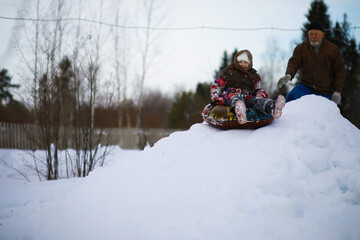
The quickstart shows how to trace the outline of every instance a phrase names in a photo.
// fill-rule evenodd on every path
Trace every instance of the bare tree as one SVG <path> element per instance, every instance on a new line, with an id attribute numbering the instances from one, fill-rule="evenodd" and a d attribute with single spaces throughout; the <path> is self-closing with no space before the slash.
<path id="1" fill-rule="evenodd" d="M 39 21 L 40 15 L 39 17 L 40 12 L 39 7 L 40 9 L 40 0 L 37 0 L 36 9 L 36 20 L 35 35 L 35 39 L 34 58 L 34 77 L 33 94 L 33 99 L 34 109 L 37 109 L 37 95 L 38 77 L 38 61 L 39 43 Z"/>
<path id="2" fill-rule="evenodd" d="M 144 0 L 142 7 L 145 25 L 146 25 L 142 31 L 143 34 L 138 33 L 139 42 L 140 46 L 140 67 L 138 75 L 138 102 L 137 100 L 138 108 L 136 120 L 136 126 L 139 132 L 138 136 L 139 138 L 139 147 L 141 148 L 145 147 L 146 141 L 144 138 L 143 130 L 141 130 L 142 126 L 141 121 L 142 117 L 145 89 L 145 82 L 148 77 L 150 65 L 151 65 L 149 61 L 150 57 L 154 59 L 156 54 L 157 48 L 155 44 L 156 40 L 159 36 L 158 32 L 155 34 L 152 29 L 156 26 L 158 26 L 163 23 L 166 15 L 165 13 L 165 9 L 168 6 L 162 2 L 158 0 Z"/>
<path id="3" fill-rule="evenodd" d="M 116 6 L 117 6 L 115 14 L 115 28 L 113 29 L 114 39 L 114 44 L 115 72 L 117 87 L 117 109 L 119 134 L 121 134 L 123 126 L 126 126 L 128 133 L 130 134 L 131 121 L 130 110 L 128 106 L 130 101 L 128 98 L 128 81 L 130 69 L 131 62 L 133 58 L 131 52 L 132 50 L 129 39 L 129 33 L 126 29 L 122 29 L 118 28 L 120 20 L 119 18 L 121 7 L 120 9 L 121 4 L 117 2 Z M 125 12 L 124 23 L 128 18 Z"/>
<path id="4" fill-rule="evenodd" d="M 146 23 L 145 38 L 143 42 L 144 44 L 142 49 L 141 50 L 141 59 L 142 61 L 141 66 L 140 79 L 139 94 L 138 109 L 138 113 L 136 123 L 136 127 L 139 128 L 141 127 L 141 118 L 143 105 L 144 87 L 146 76 L 147 78 L 148 66 L 149 51 L 150 45 L 150 33 L 153 22 L 152 23 L 153 18 L 154 4 L 154 0 L 150 0 L 148 1 L 144 1 L 144 6 L 146 19 Z"/>
<path id="5" fill-rule="evenodd" d="M 283 70 L 286 63 L 285 55 L 285 51 L 280 48 L 275 37 L 269 37 L 267 41 L 266 50 L 264 54 L 262 59 L 264 64 L 259 70 L 262 80 L 262 84 L 264 89 L 268 92 L 270 96 L 273 96 L 276 91 L 277 93 L 277 84 L 278 76 L 281 75 Z"/>
<path id="6" fill-rule="evenodd" d="M 146 26 L 141 30 L 143 34 L 138 33 L 139 42 L 140 46 L 140 59 L 139 80 L 138 89 L 139 93 L 138 100 L 138 112 L 137 116 L 136 125 L 139 129 L 141 126 L 141 119 L 145 89 L 145 82 L 148 77 L 150 65 L 149 58 L 154 59 L 158 49 L 156 44 L 156 40 L 159 40 L 159 32 L 155 32 L 151 29 L 163 23 L 166 16 L 166 10 L 168 6 L 162 1 L 158 0 L 144 0 L 142 6 L 143 14 Z"/>
<path id="7" fill-rule="evenodd" d="M 34 162 L 43 162 L 46 166 L 46 178 L 50 180 L 59 178 L 59 168 L 60 162 L 59 151 L 70 146 L 68 137 L 71 136 L 77 153 L 75 158 L 67 156 L 66 163 L 69 168 L 66 173 L 68 177 L 72 174 L 76 176 L 87 176 L 94 168 L 97 162 L 104 160 L 106 150 L 101 153 L 99 144 L 103 137 L 102 130 L 98 135 L 94 128 L 94 111 L 96 103 L 97 84 L 99 75 L 101 39 L 101 23 L 93 34 L 81 32 L 80 21 L 75 31 L 77 39 L 76 44 L 64 41 L 65 37 L 69 38 L 72 32 L 63 20 L 69 12 L 69 1 L 61 0 L 53 0 L 49 2 L 37 0 L 36 11 L 38 19 L 34 22 L 24 22 L 22 29 L 27 41 L 18 41 L 18 47 L 21 51 L 23 60 L 33 76 L 32 91 L 34 112 L 36 117 L 39 131 L 37 135 L 32 137 L 34 141 L 34 151 L 38 148 L 44 149 L 46 157 L 45 161 L 34 160 Z M 35 59 L 34 63 L 27 57 L 25 43 L 29 44 L 34 54 L 31 59 Z M 52 21 L 39 21 L 47 15 L 51 15 Z M 65 128 L 73 130 L 71 134 L 63 132 Z M 91 36 L 96 36 L 95 43 L 91 45 Z M 70 58 L 65 58 L 65 51 L 72 54 Z M 102 7 L 100 7 L 100 21 L 102 17 Z M 79 5 L 83 5 L 81 0 Z"/>
<path id="8" fill-rule="evenodd" d="M 120 75 L 120 69 L 119 42 L 119 31 L 117 27 L 116 26 L 115 28 L 114 33 L 114 39 L 115 59 L 115 71 L 117 83 L 118 101 L 118 125 L 120 129 L 122 126 L 122 117 L 120 104 L 121 102 L 121 87 L 122 83 Z M 115 26 L 119 25 L 119 4 L 117 7 L 115 19 Z"/>
<path id="9" fill-rule="evenodd" d="M 128 44 L 127 33 L 126 29 L 121 29 L 121 30 L 117 27 L 115 27 L 114 32 L 115 67 L 115 71 L 117 86 L 117 94 L 118 114 L 119 118 L 118 119 L 118 126 L 122 128 L 123 120 L 123 113 L 125 114 L 126 126 L 130 128 L 130 116 L 127 108 L 123 109 L 122 105 L 128 101 L 127 93 L 128 89 L 127 85 L 128 83 L 128 73 L 130 66 L 131 60 L 130 55 L 131 57 L 131 49 Z M 118 4 L 117 9 L 115 15 L 115 26 L 119 26 L 119 20 L 120 4 Z"/>
<path id="10" fill-rule="evenodd" d="M 47 23 L 42 23 L 42 34 L 40 37 L 38 29 L 39 28 L 38 21 L 36 21 L 35 42 L 35 53 L 34 80 L 36 89 L 34 91 L 34 106 L 37 106 L 34 110 L 39 127 L 39 134 L 41 141 L 41 146 L 45 148 L 46 152 L 47 175 L 47 180 L 56 179 L 59 177 L 59 158 L 58 153 L 60 140 L 62 104 L 62 91 L 58 76 L 57 68 L 59 64 L 60 57 L 57 57 L 58 49 L 61 44 L 60 31 L 62 22 L 61 20 L 64 16 L 63 8 L 65 4 L 64 0 L 58 0 L 50 3 L 50 9 L 53 9 L 52 3 L 56 6 L 54 15 L 55 15 L 54 25 Z M 40 54 L 43 56 L 42 67 L 40 70 L 38 66 Z M 37 11 L 37 15 L 39 16 L 40 3 L 38 0 Z M 38 80 L 39 77 L 39 84 L 37 84 Z"/>
<path id="11" fill-rule="evenodd" d="M 72 96 L 73 116 L 72 137 L 73 144 L 76 155 L 72 157 L 68 150 L 67 157 L 69 163 L 67 166 L 72 168 L 67 171 L 78 177 L 85 177 L 93 170 L 98 163 L 103 164 L 105 157 L 109 152 L 107 147 L 109 142 L 102 129 L 95 130 L 95 109 L 98 97 L 98 89 L 101 58 L 101 24 L 99 24 L 96 32 L 83 32 L 80 20 L 76 28 L 77 41 L 72 56 L 72 69 L 73 75 Z M 81 18 L 81 14 L 83 7 L 83 2 L 79 0 L 79 19 Z M 99 16 L 101 23 L 103 1 L 100 1 Z M 104 142 L 105 147 L 100 146 L 100 142 Z M 95 38 L 95 42 L 91 41 Z"/>

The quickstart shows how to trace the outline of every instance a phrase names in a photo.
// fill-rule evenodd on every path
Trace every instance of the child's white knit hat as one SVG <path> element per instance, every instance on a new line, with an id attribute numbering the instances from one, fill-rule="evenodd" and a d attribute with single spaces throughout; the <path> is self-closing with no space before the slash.
<path id="1" fill-rule="evenodd" d="M 244 61 L 250 64 L 250 60 L 249 60 L 247 52 L 243 52 L 241 55 L 237 56 L 236 60 L 239 62 L 240 61 Z"/>

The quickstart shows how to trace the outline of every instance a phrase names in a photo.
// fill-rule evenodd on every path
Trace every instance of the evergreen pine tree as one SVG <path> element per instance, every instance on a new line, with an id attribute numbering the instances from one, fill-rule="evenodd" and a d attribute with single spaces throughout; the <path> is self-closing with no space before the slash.
<path id="1" fill-rule="evenodd" d="M 175 99 L 168 113 L 168 125 L 170 128 L 174 128 L 185 129 L 189 128 L 192 124 L 196 123 L 196 121 L 194 121 L 194 112 L 197 116 L 198 114 L 201 118 L 201 112 L 193 110 L 196 109 L 194 99 L 194 94 L 192 91 L 186 92 L 188 91 L 180 91 L 182 92 L 178 92 L 175 96 Z"/>
<path id="2" fill-rule="evenodd" d="M 341 27 L 340 23 L 336 22 L 335 25 L 333 32 L 333 38 L 328 40 L 330 41 L 337 45 L 343 53 L 346 49 L 348 44 L 348 29 L 346 26 L 345 28 Z"/>
<path id="3" fill-rule="evenodd" d="M 344 83 L 344 87 L 342 93 L 342 103 L 340 106 L 340 108 L 342 115 L 352 122 L 355 125 L 360 129 L 360 107 L 359 109 L 360 100 L 359 95 L 360 97 L 360 47 L 357 46 L 355 39 L 351 39 L 348 44 L 345 51 L 343 52 L 345 61 L 346 74 L 346 78 Z"/>
<path id="4" fill-rule="evenodd" d="M 0 121 L 3 122 L 21 123 L 32 122 L 32 118 L 31 114 L 25 106 L 21 103 L 13 99 L 12 89 L 21 87 L 16 84 L 11 84 L 12 77 L 9 74 L 7 69 L 2 69 L 0 72 Z M 2 105 L 3 99 L 6 103 L 6 105 Z"/>
<path id="5" fill-rule="evenodd" d="M 325 29 L 325 38 L 330 39 L 331 39 L 331 32 L 327 30 L 331 29 L 331 22 L 329 14 L 327 14 L 328 7 L 327 6 L 324 2 L 323 0 L 314 0 L 311 4 L 308 14 L 305 15 L 308 20 L 308 22 L 304 23 L 302 29 L 303 33 L 302 38 L 304 40 L 308 39 L 307 30 L 311 22 L 318 22 L 322 24 L 324 29 Z"/>
<path id="6" fill-rule="evenodd" d="M 8 71 L 7 69 L 2 69 L 0 72 L 0 106 L 2 105 L 2 101 L 5 100 L 10 101 L 10 103 L 13 99 L 13 95 L 11 93 L 11 88 L 19 88 L 19 85 L 13 84 L 11 84 L 11 76 L 9 76 Z"/>
<path id="7" fill-rule="evenodd" d="M 236 47 L 231 55 L 231 57 L 229 61 L 229 66 L 232 62 L 233 63 L 235 56 L 236 55 L 238 51 Z"/>
<path id="8" fill-rule="evenodd" d="M 342 93 L 342 104 L 340 105 L 340 109 L 343 116 L 350 120 L 353 124 L 360 128 L 360 111 L 359 107 L 360 102 L 359 98 L 360 90 L 360 49 L 357 45 L 355 39 L 350 37 L 350 25 L 347 20 L 347 16 L 345 13 L 342 24 L 336 22 L 335 27 L 333 31 L 333 37 L 332 41 L 339 47 L 343 54 L 345 63 L 346 75 L 344 86 Z"/>
<path id="9" fill-rule="evenodd" d="M 219 69 L 215 71 L 214 76 L 214 78 L 217 78 L 223 69 L 225 69 L 229 64 L 229 57 L 227 51 L 225 50 L 223 54 L 223 56 L 221 60 L 221 63 Z"/>
<path id="10" fill-rule="evenodd" d="M 235 56 L 238 51 L 236 47 L 230 57 L 226 50 L 224 52 L 219 69 L 215 71 L 214 76 L 214 78 L 216 78 L 220 75 L 221 71 L 231 64 L 232 63 Z"/>

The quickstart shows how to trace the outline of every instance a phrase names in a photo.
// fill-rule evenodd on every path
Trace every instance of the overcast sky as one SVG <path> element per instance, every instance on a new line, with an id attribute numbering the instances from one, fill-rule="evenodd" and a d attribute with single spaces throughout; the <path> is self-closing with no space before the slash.
<path id="1" fill-rule="evenodd" d="M 271 1 L 265 0 L 252 0 L 248 1 L 238 0 L 173 0 L 166 14 L 166 24 L 169 28 L 192 27 L 202 26 L 207 27 L 232 28 L 273 28 L 275 29 L 255 30 L 219 30 L 213 29 L 171 30 L 163 31 L 161 36 L 160 51 L 156 58 L 152 59 L 153 65 L 150 78 L 146 82 L 147 86 L 160 89 L 164 92 L 171 92 L 182 87 L 187 90 L 193 89 L 198 82 L 208 81 L 212 80 L 214 70 L 219 66 L 221 57 L 224 51 L 232 52 L 234 48 L 241 49 L 248 49 L 253 53 L 254 61 L 254 68 L 260 69 L 264 63 L 263 59 L 269 39 L 275 39 L 281 49 L 286 52 L 286 57 L 290 58 L 295 42 L 300 42 L 301 36 L 300 28 L 306 20 L 305 14 L 308 13 L 312 0 L 275 0 Z M 348 15 L 348 21 L 353 26 L 360 26 L 360 0 L 326 0 L 325 2 L 329 8 L 328 12 L 333 23 L 337 21 L 342 22 L 344 12 Z M 11 30 L 16 22 L 9 20 L 0 19 L 0 30 L 1 34 L 0 43 L 0 68 L 7 67 L 12 75 L 16 75 L 16 61 L 13 57 L 15 52 L 8 48 L 11 35 Z M 17 8 L 20 4 L 20 0 L 0 0 L 0 16 L 15 17 Z M 360 43 L 360 27 L 351 32 Z M 298 31 L 282 31 L 275 28 L 288 29 L 298 29 Z M 280 67 L 285 71 L 286 65 Z"/>

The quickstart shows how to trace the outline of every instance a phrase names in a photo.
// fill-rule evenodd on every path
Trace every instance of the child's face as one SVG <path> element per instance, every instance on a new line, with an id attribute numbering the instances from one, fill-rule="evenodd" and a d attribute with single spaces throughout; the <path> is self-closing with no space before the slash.
<path id="1" fill-rule="evenodd" d="M 242 60 L 238 62 L 240 63 L 239 64 L 243 69 L 248 70 L 250 69 L 250 64 L 247 62 Z"/>

